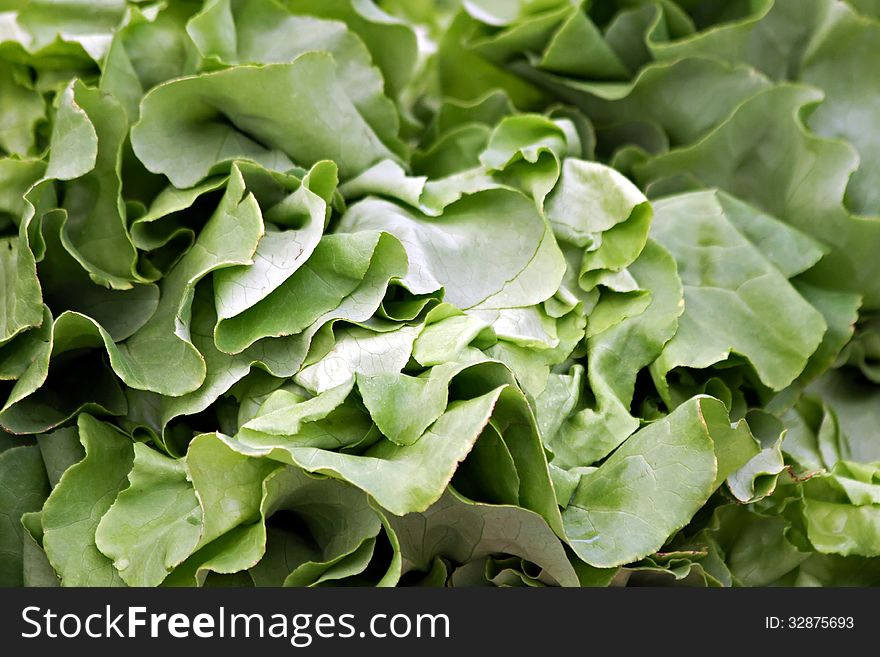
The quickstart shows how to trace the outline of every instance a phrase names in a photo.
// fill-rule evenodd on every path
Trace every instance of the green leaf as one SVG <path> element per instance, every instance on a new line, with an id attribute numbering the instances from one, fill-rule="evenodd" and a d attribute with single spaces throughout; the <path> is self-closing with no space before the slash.
<path id="1" fill-rule="evenodd" d="M 357 489 L 344 483 L 330 479 L 313 477 L 296 468 L 286 467 L 279 470 L 266 480 L 266 500 L 263 508 L 267 523 L 266 556 L 250 571 L 258 585 L 306 586 L 343 576 L 358 574 L 366 565 L 362 558 L 354 559 L 359 568 L 350 561 L 346 572 L 339 572 L 346 557 L 356 557 L 362 546 L 368 548 L 368 558 L 372 551 L 373 539 L 379 533 L 381 525 L 378 515 L 369 505 L 366 495 Z"/>
<path id="2" fill-rule="evenodd" d="M 859 166 L 846 185 L 845 203 L 854 213 L 880 216 L 880 196 L 876 171 L 880 165 L 880 145 L 867 108 L 880 100 L 880 82 L 868 72 L 869 61 L 879 53 L 880 26 L 877 21 L 859 15 L 847 4 L 830 4 L 829 13 L 816 36 L 809 44 L 800 73 L 800 80 L 823 89 L 825 99 L 809 118 L 808 124 L 817 134 L 828 138 L 843 139 L 856 148 L 859 155 Z M 839 70 L 845 70 L 865 83 L 855 87 L 844 83 Z"/>
<path id="3" fill-rule="evenodd" d="M 476 398 L 451 404 L 440 418 L 412 445 L 402 446 L 386 441 L 380 441 L 359 455 L 339 453 L 308 447 L 278 446 L 254 448 L 233 439 L 227 440 L 228 445 L 244 454 L 256 456 L 263 455 L 296 465 L 310 472 L 330 475 L 349 482 L 368 493 L 384 508 L 398 515 L 414 511 L 424 510 L 439 498 L 452 476 L 457 465 L 469 452 L 489 418 L 503 388 L 499 388 Z"/>
<path id="4" fill-rule="evenodd" d="M 332 56 L 324 53 L 305 53 L 291 63 L 243 66 L 168 82 L 156 87 L 145 96 L 141 108 L 141 121 L 132 129 L 131 138 L 135 153 L 149 170 L 166 175 L 175 186 L 185 188 L 195 184 L 208 175 L 216 165 L 236 158 L 251 159 L 271 169 L 285 170 L 296 164 L 309 166 L 323 159 L 335 160 L 342 178 L 349 178 L 382 158 L 392 158 L 393 154 L 366 122 L 339 81 Z M 200 98 L 198 103 L 187 102 L 181 112 L 181 98 Z M 291 101 L 282 105 L 275 102 L 275 95 L 287 97 Z M 344 127 L 347 139 L 339 141 L 338 134 Z M 271 97 L 263 92 L 270 88 L 274 90 Z"/>
<path id="5" fill-rule="evenodd" d="M 96 532 L 101 518 L 111 507 L 125 483 L 134 459 L 134 451 L 130 439 L 111 426 L 101 422 L 86 414 L 81 414 L 78 419 L 79 436 L 86 453 L 82 461 L 68 468 L 43 507 L 42 521 L 44 532 L 43 543 L 49 561 L 65 586 L 117 586 L 125 585 L 110 560 L 99 551 L 96 545 Z"/>
<path id="6" fill-rule="evenodd" d="M 854 506 L 819 500 L 808 499 L 804 500 L 804 512 L 809 540 L 820 552 L 847 555 L 857 555 L 873 557 L 880 556 L 880 504 L 860 506 Z"/>
<path id="7" fill-rule="evenodd" d="M 675 40 L 660 40 L 658 30 L 649 35 L 649 46 L 654 57 L 668 61 L 688 57 L 709 56 L 734 63 L 739 62 L 748 63 L 774 79 L 786 79 L 796 75 L 805 48 L 810 38 L 822 20 L 824 11 L 828 4 L 825 0 L 765 0 L 751 4 L 744 16 L 731 21 L 720 22 L 690 38 Z"/>
<path id="8" fill-rule="evenodd" d="M 398 537 L 403 558 L 403 572 L 419 571 L 428 572 L 436 558 L 444 558 L 458 564 L 468 564 L 491 555 L 504 554 L 516 556 L 534 564 L 554 584 L 564 586 L 578 586 L 578 580 L 559 539 L 539 515 L 516 506 L 492 505 L 471 502 L 450 491 L 428 509 L 399 517 L 389 516 L 389 522 Z M 448 531 L 448 527 L 456 527 L 457 531 Z"/>
<path id="9" fill-rule="evenodd" d="M 717 483 L 719 468 L 715 453 L 716 443 L 730 428 L 721 402 L 708 397 L 698 397 L 680 406 L 670 415 L 649 425 L 631 437 L 594 471 L 583 476 L 570 504 L 563 513 L 566 534 L 570 545 L 581 559 L 595 567 L 610 567 L 634 561 L 660 549 L 675 532 L 684 526 L 709 497 Z"/>
<path id="10" fill-rule="evenodd" d="M 23 540 L 22 564 L 23 568 L 23 585 L 27 587 L 59 587 L 60 583 L 56 573 L 49 562 L 41 545 L 40 535 L 42 531 L 40 523 L 40 511 L 27 513 L 22 515 L 22 523 L 25 529 Z"/>
<path id="11" fill-rule="evenodd" d="M 296 16 L 273 0 L 214 0 L 187 24 L 187 30 L 204 57 L 217 60 L 227 65 L 282 63 L 294 61 L 298 56 L 310 51 L 328 52 L 337 64 L 336 70 L 339 82 L 363 118 L 386 143 L 393 145 L 399 126 L 398 116 L 394 104 L 384 95 L 382 74 L 373 64 L 370 52 L 360 37 L 339 20 L 326 20 L 311 16 Z M 288 39 L 288 34 L 308 34 L 308 40 Z"/>
<path id="12" fill-rule="evenodd" d="M 596 406 L 579 409 L 569 418 L 560 414 L 554 421 L 555 431 L 544 433 L 545 442 L 554 454 L 553 463 L 562 469 L 588 465 L 605 457 L 639 427 L 639 423 L 630 411 L 638 371 L 650 364 L 661 354 L 663 347 L 675 334 L 683 308 L 681 282 L 678 276 L 675 262 L 667 251 L 650 239 L 641 255 L 629 269 L 639 286 L 651 293 L 650 305 L 641 313 L 625 319 L 590 337 L 587 342 L 587 371 L 590 388 L 596 399 Z"/>
<path id="13" fill-rule="evenodd" d="M 611 48 L 606 44 L 597 27 L 584 13 L 575 12 L 559 29 L 543 53 L 539 65 L 542 69 L 560 74 L 589 78 L 609 79 L 626 78 L 628 71 Z"/>
<path id="14" fill-rule="evenodd" d="M 357 386 L 364 403 L 377 427 L 391 441 L 400 445 L 410 445 L 416 442 L 427 428 L 442 415 L 448 403 L 448 388 L 451 377 L 459 370 L 456 366 L 434 366 L 418 377 L 400 373 L 357 374 Z M 405 407 L 396 402 L 400 399 L 410 400 Z"/>
<path id="15" fill-rule="evenodd" d="M 180 563 L 195 550 L 201 534 L 202 517 L 198 498 L 187 478 L 185 464 L 162 455 L 142 444 L 134 444 L 134 465 L 128 477 L 130 485 L 118 495 L 114 503 L 101 519 L 97 527 L 95 537 L 97 548 L 110 559 L 124 581 L 131 586 L 154 586 L 162 582 L 172 568 Z"/>
<path id="16" fill-rule="evenodd" d="M 159 303 L 159 288 L 154 284 L 139 284 L 127 290 L 111 289 L 95 284 L 86 271 L 63 245 L 63 235 L 68 219 L 64 212 L 56 211 L 44 215 L 42 221 L 42 235 L 45 241 L 46 253 L 38 265 L 38 272 L 45 302 L 57 312 L 68 310 L 89 316 L 104 328 L 116 342 L 129 337 L 144 325 L 154 313 Z"/>
<path id="17" fill-rule="evenodd" d="M 115 359 L 111 349 L 111 361 L 122 379 L 131 387 L 177 396 L 196 390 L 204 381 L 206 369 L 204 359 L 191 342 L 189 332 L 191 304 L 196 283 L 212 271 L 227 266 L 251 263 L 264 229 L 260 210 L 253 195 L 247 193 L 239 169 L 233 168 L 232 176 L 220 204 L 192 247 L 162 281 L 159 304 L 151 319 L 132 336 L 118 346 L 119 354 Z M 176 363 L 175 376 L 168 377 L 166 367 L 170 358 Z"/>
<path id="18" fill-rule="evenodd" d="M 343 320 L 354 323 L 367 321 L 379 306 L 385 293 L 389 278 L 402 264 L 402 250 L 391 238 L 380 239 L 380 244 L 391 243 L 386 257 L 378 260 L 375 267 L 371 267 L 356 289 L 332 309 L 319 316 L 301 333 L 286 339 L 258 342 L 239 354 L 230 355 L 218 350 L 214 342 L 214 327 L 216 318 L 206 302 L 196 294 L 192 332 L 193 340 L 206 362 L 206 374 L 202 385 L 191 393 L 172 398 L 157 395 L 152 392 L 129 394 L 132 405 L 130 412 L 131 419 L 150 427 L 159 435 L 163 435 L 168 422 L 177 416 L 197 413 L 205 409 L 234 384 L 249 372 L 253 364 L 258 364 L 279 376 L 291 376 L 300 370 L 315 334 L 323 328 L 332 329 L 335 322 Z"/>
<path id="19" fill-rule="evenodd" d="M 405 255 L 398 242 L 392 236 L 370 231 L 349 234 L 328 235 L 318 242 L 312 255 L 285 281 L 261 301 L 247 311 L 219 322 L 215 334 L 216 346 L 227 353 L 239 353 L 262 338 L 300 334 L 326 314 L 331 313 L 366 280 L 384 280 L 386 284 L 393 276 L 402 276 L 406 269 Z"/>
<path id="20" fill-rule="evenodd" d="M 106 56 L 103 61 L 100 82 L 101 90 L 111 93 L 124 107 L 131 123 L 139 118 L 139 104 L 146 90 L 164 81 L 195 72 L 197 55 L 195 45 L 185 30 L 185 25 L 198 7 L 191 3 L 186 2 L 161 5 L 147 5 L 142 9 L 135 5 L 129 4 L 121 25 L 113 33 Z"/>
<path id="21" fill-rule="evenodd" d="M 796 569 L 809 558 L 809 553 L 800 550 L 791 540 L 790 525 L 784 518 L 760 515 L 741 505 L 727 505 L 718 508 L 715 512 L 712 526 L 705 532 L 712 536 L 710 545 L 718 545 L 732 577 L 737 584 L 745 586 L 767 586 L 777 582 Z"/>
<path id="22" fill-rule="evenodd" d="M 22 515 L 29 512 L 38 511 L 49 493 L 49 485 L 38 446 L 23 446 L 5 450 L 0 455 L 0 525 L 3 529 L 0 533 L 0 582 L 4 586 L 21 586 L 23 582 L 23 536 Z"/>
<path id="23" fill-rule="evenodd" d="M 38 123 L 44 119 L 46 113 L 43 99 L 40 94 L 27 83 L 27 72 L 21 67 L 4 61 L 0 67 L 0 147 L 8 153 L 27 155 L 35 148 L 35 129 Z"/>
<path id="24" fill-rule="evenodd" d="M 389 93 L 393 96 L 400 95 L 413 75 L 418 54 L 418 46 L 415 28 L 382 11 L 375 3 L 358 0 L 285 0 L 286 8 L 297 14 L 314 16 L 343 22 L 362 39 L 369 49 L 376 66 L 380 69 Z"/>
<path id="25" fill-rule="evenodd" d="M 343 330 L 336 335 L 333 347 L 316 362 L 305 367 L 294 377 L 294 381 L 308 390 L 318 393 L 351 381 L 356 375 L 361 374 L 369 376 L 384 373 L 396 373 L 402 370 L 409 360 L 413 349 L 413 343 L 419 329 L 405 326 L 394 330 L 375 332 L 358 327 Z"/>
<path id="26" fill-rule="evenodd" d="M 365 414 L 356 404 L 347 402 L 353 386 L 350 381 L 306 399 L 282 389 L 270 394 L 255 416 L 243 424 L 235 438 L 240 442 L 256 448 L 284 445 L 291 448 L 307 446 L 329 449 L 345 448 L 358 444 L 368 436 L 372 426 Z"/>
<path id="27" fill-rule="evenodd" d="M 448 206 L 439 219 L 408 212 L 385 201 L 365 200 L 355 205 L 348 211 L 339 227 L 340 231 L 384 230 L 401 239 L 411 266 L 402 283 L 415 294 L 429 293 L 443 286 L 446 301 L 462 309 L 474 307 L 495 308 L 526 306 L 548 299 L 558 288 L 564 269 L 564 261 L 550 231 L 531 202 L 522 194 L 510 190 L 498 189 L 475 193 Z M 476 263 L 491 262 L 491 266 L 476 272 Z M 496 234 L 493 224 L 501 229 Z M 497 235 L 499 239 L 490 239 L 490 235 Z"/>
<path id="28" fill-rule="evenodd" d="M 311 191 L 310 187 L 314 184 L 317 189 L 328 188 L 332 190 L 336 184 L 336 166 L 327 161 L 316 164 L 304 179 L 301 188 L 267 211 L 265 220 L 284 226 L 291 226 L 291 230 L 267 231 L 262 237 L 253 256 L 253 265 L 232 267 L 218 271 L 214 276 L 215 303 L 221 320 L 230 318 L 243 312 L 271 294 L 303 266 L 313 253 L 320 240 L 329 211 L 326 199 Z"/>
<path id="29" fill-rule="evenodd" d="M 60 99 L 59 113 L 63 120 L 54 124 L 50 150 L 52 154 L 46 173 L 47 178 L 66 180 L 63 208 L 68 216 L 60 232 L 63 245 L 97 283 L 117 289 L 129 289 L 134 282 L 143 282 L 144 278 L 137 270 L 136 252 L 126 228 L 125 208 L 121 195 L 121 154 L 128 128 L 125 111 L 114 98 L 77 81 L 66 88 Z"/>
<path id="30" fill-rule="evenodd" d="M 125 399 L 118 381 L 98 353 L 89 349 L 103 346 L 112 350 L 112 338 L 90 318 L 73 312 L 64 312 L 53 324 L 47 310 L 44 326 L 35 337 L 29 364 L 14 386 L 0 415 L 0 424 L 16 433 L 41 433 L 61 425 L 81 411 L 121 416 L 126 410 Z M 93 382 L 87 387 L 82 385 L 83 378 Z"/>
<path id="31" fill-rule="evenodd" d="M 821 93 L 813 89 L 791 84 L 781 84 L 760 92 L 738 106 L 729 119 L 699 142 L 651 159 L 635 168 L 639 181 L 646 185 L 677 176 L 689 176 L 707 186 L 716 186 L 765 211 L 833 248 L 810 273 L 809 280 L 817 284 L 862 293 L 869 308 L 877 304 L 876 276 L 869 246 L 877 239 L 877 222 L 847 213 L 842 203 L 847 181 L 858 165 L 855 150 L 842 142 L 822 139 L 807 132 L 799 117 L 801 110 L 820 101 Z M 738 162 L 750 162 L 748 169 L 738 171 Z"/>
<path id="32" fill-rule="evenodd" d="M 805 301 L 755 243 L 749 229 L 739 229 L 740 220 L 733 218 L 749 211 L 748 207 L 720 192 L 705 192 L 667 198 L 655 204 L 656 216 L 651 235 L 669 249 L 677 261 L 684 288 L 684 308 L 678 331 L 652 368 L 652 373 L 661 383 L 671 369 L 681 366 L 703 368 L 725 361 L 733 352 L 747 359 L 765 385 L 779 391 L 791 383 L 803 370 L 809 358 L 819 345 L 826 328 L 822 315 Z M 784 244 L 789 250 L 804 249 L 801 237 Z M 782 324 L 777 319 L 781 309 L 789 320 Z M 779 226 L 777 236 L 790 229 Z M 765 223 L 773 220 L 765 216 L 760 220 Z"/>
<path id="33" fill-rule="evenodd" d="M 78 431 L 75 427 L 66 427 L 37 436 L 37 441 L 51 487 L 54 489 L 67 469 L 82 460 L 85 454 L 84 449 L 80 442 Z"/>
<path id="34" fill-rule="evenodd" d="M 111 31 L 121 21 L 126 3 L 122 0 L 113 0 L 98 3 L 87 0 L 34 0 L 18 13 L 18 21 L 34 38 L 33 46 L 49 44 L 63 33 L 70 41 L 80 43 L 92 57 L 99 60 L 109 44 Z"/>
<path id="35" fill-rule="evenodd" d="M 877 403 L 880 393 L 875 386 L 865 385 L 862 377 L 847 369 L 829 371 L 807 389 L 810 394 L 818 395 L 821 399 L 833 412 L 833 423 L 839 429 L 838 446 L 836 450 L 841 458 L 857 462 L 867 463 L 880 461 L 880 450 L 877 439 Z M 825 464 L 831 468 L 837 459 L 830 460 Z"/>
<path id="36" fill-rule="evenodd" d="M 124 581 L 131 586 L 156 586 L 198 549 L 239 526 L 252 522 L 258 517 L 262 498 L 261 487 L 264 479 L 276 466 L 270 462 L 246 458 L 227 448 L 221 438 L 214 434 L 202 434 L 191 442 L 185 461 L 169 458 L 141 444 L 135 444 L 133 468 L 129 474 L 129 487 L 122 491 L 100 521 L 95 535 L 98 549 L 110 559 Z"/>
<path id="37" fill-rule="evenodd" d="M 644 246 L 651 215 L 647 200 L 632 183 L 612 169 L 592 162 L 569 158 L 564 162 L 559 183 L 547 200 L 546 212 L 557 238 L 585 249 L 584 273 L 601 268 L 617 270 L 631 263 Z M 604 241 L 602 234 L 611 231 L 615 226 L 630 221 L 644 225 L 645 235 L 633 244 L 631 251 L 633 255 L 618 263 L 604 262 L 597 252 L 601 251 Z"/>
<path id="38" fill-rule="evenodd" d="M 747 416 L 749 426 L 760 443 L 761 450 L 749 459 L 748 462 L 727 478 L 727 483 L 735 497 L 742 502 L 753 502 L 764 498 L 773 493 L 776 486 L 778 477 L 785 467 L 782 449 L 785 432 L 783 423 L 772 415 L 759 411 L 751 411 Z"/>
<path id="39" fill-rule="evenodd" d="M 0 336 L 0 344 L 4 344 L 26 329 L 40 325 L 42 314 L 41 293 L 33 256 L 25 240 L 19 237 L 0 238 L 0 275 L 4 288 L 3 302 L 0 306 L 0 325 L 2 329 Z"/>

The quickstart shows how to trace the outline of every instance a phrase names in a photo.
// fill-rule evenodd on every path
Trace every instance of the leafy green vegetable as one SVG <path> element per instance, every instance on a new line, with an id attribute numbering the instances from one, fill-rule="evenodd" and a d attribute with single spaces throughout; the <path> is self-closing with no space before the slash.
<path id="1" fill-rule="evenodd" d="M 32 0 L 3 5 L 0 52 L 0 584 L 19 586 L 333 586 L 599 586 L 633 584 L 721 586 L 858 586 L 880 584 L 880 260 L 880 149 L 877 3 L 858 0 L 762 0 L 757 2 L 500 0 L 190 0 L 166 3 Z"/>

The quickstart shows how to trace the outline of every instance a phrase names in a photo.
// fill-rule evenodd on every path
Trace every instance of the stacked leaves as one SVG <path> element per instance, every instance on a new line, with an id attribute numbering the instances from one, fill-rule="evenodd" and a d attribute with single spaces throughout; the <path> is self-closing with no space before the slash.
<path id="1" fill-rule="evenodd" d="M 700 585 L 870 585 L 880 583 L 880 122 L 880 4 L 873 0 L 645 1 L 176 0 L 169 2 L 10 0 L 0 13 L 0 277 L 0 380 L 0 584 L 33 586 L 368 585 L 594 585 L 675 582 Z"/>

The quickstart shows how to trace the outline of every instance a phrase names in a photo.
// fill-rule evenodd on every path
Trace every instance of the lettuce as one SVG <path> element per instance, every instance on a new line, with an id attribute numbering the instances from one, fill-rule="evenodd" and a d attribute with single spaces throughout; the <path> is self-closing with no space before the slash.
<path id="1" fill-rule="evenodd" d="M 397 0 L 184 0 L 169 3 L 29 0 L 0 15 L 0 382 L 0 586 L 596 586 L 642 584 L 721 586 L 863 586 L 880 584 L 880 340 L 880 192 L 880 88 L 873 67 L 880 54 L 880 18 L 873 3 L 850 0 L 765 0 L 750 3 L 533 0 L 414 3 Z"/>

